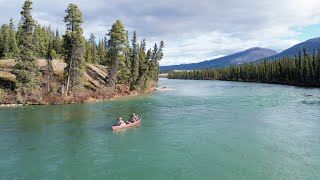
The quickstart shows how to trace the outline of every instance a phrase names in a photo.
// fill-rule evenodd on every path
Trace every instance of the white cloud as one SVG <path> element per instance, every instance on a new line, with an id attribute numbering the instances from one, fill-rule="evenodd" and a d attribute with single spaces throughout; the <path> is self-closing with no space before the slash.
<path id="1" fill-rule="evenodd" d="M 308 25 L 320 23 L 320 11 L 317 10 L 320 5 L 320 1 L 316 0 L 261 0 L 257 1 L 247 0 L 186 0 L 182 1 L 178 0 L 166 0 L 158 1 L 138 0 L 134 1 L 128 0 L 107 1 L 101 0 L 80 1 L 62 0 L 48 1 L 50 0 L 33 0 L 34 4 L 33 13 L 36 19 L 41 23 L 46 25 L 51 24 L 53 28 L 59 28 L 60 31 L 64 31 L 64 26 L 63 19 L 67 5 L 72 2 L 78 4 L 83 13 L 84 19 L 84 33 L 87 38 L 90 33 L 94 33 L 97 38 L 102 37 L 106 34 L 112 23 L 117 19 L 121 19 L 129 31 L 137 30 L 138 35 L 140 39 L 146 38 L 149 47 L 161 40 L 165 40 L 165 56 L 161 64 L 163 65 L 196 62 L 208 59 L 212 59 L 221 54 L 226 55 L 249 48 L 258 46 L 272 49 L 280 51 L 300 42 L 297 38 L 298 33 L 294 31 L 292 27 L 304 27 Z M 17 23 L 20 18 L 21 7 L 24 1 L 0 0 L 0 23 L 7 23 L 12 16 Z"/>

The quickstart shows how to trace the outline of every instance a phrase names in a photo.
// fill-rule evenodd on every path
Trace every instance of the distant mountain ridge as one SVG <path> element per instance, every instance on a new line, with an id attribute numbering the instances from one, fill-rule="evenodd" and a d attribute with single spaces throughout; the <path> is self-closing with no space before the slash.
<path id="1" fill-rule="evenodd" d="M 197 63 L 185 64 L 176 65 L 168 66 L 162 66 L 160 67 L 161 71 L 174 70 L 188 70 L 197 69 L 216 68 L 223 67 L 231 65 L 237 65 L 242 64 L 248 62 L 259 60 L 263 58 L 269 57 L 277 54 L 277 52 L 273 50 L 264 48 L 256 47 L 226 56 L 215 59 L 205 61 Z"/>
<path id="2" fill-rule="evenodd" d="M 279 53 L 275 51 L 270 49 L 262 48 L 257 47 L 248 49 L 240 52 L 219 58 L 205 61 L 197 63 L 186 64 L 167 66 L 160 66 L 161 71 L 176 70 L 191 70 L 196 69 L 217 68 L 224 67 L 232 65 L 237 65 L 249 62 L 258 62 L 264 60 L 274 60 L 279 59 L 283 57 L 293 57 L 305 48 L 310 55 L 314 50 L 318 50 L 320 47 L 320 37 L 316 38 L 313 38 L 293 46 Z"/>
<path id="3" fill-rule="evenodd" d="M 312 54 L 315 49 L 317 51 L 320 47 L 320 37 L 311 39 L 308 40 L 293 46 L 285 50 L 280 53 L 273 56 L 268 57 L 267 59 L 270 60 L 274 59 L 279 59 L 283 57 L 295 57 L 295 55 L 298 55 L 299 51 L 303 52 L 303 48 L 307 48 L 306 49 L 309 54 Z M 267 58 L 263 58 L 261 60 L 265 59 Z"/>

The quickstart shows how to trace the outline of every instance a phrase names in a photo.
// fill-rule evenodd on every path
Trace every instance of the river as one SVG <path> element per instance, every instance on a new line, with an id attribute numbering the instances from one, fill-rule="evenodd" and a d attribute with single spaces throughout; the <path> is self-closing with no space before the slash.
<path id="1" fill-rule="evenodd" d="M 239 82 L 176 80 L 160 79 L 160 86 L 165 86 L 173 90 L 157 91 L 151 94 L 116 101 L 86 104 L 47 106 L 36 106 L 9 108 L 0 108 L 0 179 L 106 179 L 110 180 L 117 179 L 161 180 L 168 179 L 186 180 L 205 179 L 320 179 L 320 90 L 278 85 Z M 134 111 L 144 118 L 141 126 L 123 131 L 117 132 L 110 131 L 111 126 L 120 115 L 125 119 Z"/>

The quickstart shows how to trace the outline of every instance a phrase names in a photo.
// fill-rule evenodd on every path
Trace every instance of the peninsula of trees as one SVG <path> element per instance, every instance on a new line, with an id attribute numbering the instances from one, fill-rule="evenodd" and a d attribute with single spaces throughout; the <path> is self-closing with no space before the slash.
<path id="1" fill-rule="evenodd" d="M 224 68 L 210 69 L 203 70 L 181 71 L 171 72 L 167 75 L 169 79 L 182 79 L 205 80 L 221 80 L 234 81 L 257 82 L 267 83 L 282 84 L 311 87 L 320 87 L 320 49 L 317 53 L 315 49 L 311 55 L 307 53 L 306 49 L 303 49 L 303 53 L 299 52 L 295 57 L 296 58 L 285 57 L 279 60 L 265 60 L 259 63 L 249 63 L 238 66 L 232 66 Z"/>
<path id="2" fill-rule="evenodd" d="M 22 8 L 21 15 L 21 19 L 16 28 L 12 19 L 10 19 L 9 24 L 3 24 L 0 29 L 0 103 L 39 104 L 69 103 L 84 102 L 92 100 L 103 100 L 112 98 L 118 95 L 127 95 L 134 92 L 136 93 L 148 91 L 158 80 L 159 68 L 159 62 L 163 57 L 163 51 L 164 43 L 155 44 L 153 49 L 146 49 L 146 42 L 144 39 L 139 43 L 137 39 L 137 34 L 134 30 L 132 39 L 129 41 L 129 35 L 121 21 L 117 20 L 112 26 L 110 30 L 106 31 L 106 36 L 101 39 L 96 39 L 95 35 L 91 34 L 89 39 L 84 39 L 82 26 L 83 20 L 82 13 L 76 4 L 70 4 L 65 11 L 66 14 L 64 18 L 66 29 L 62 36 L 58 30 L 52 30 L 50 26 L 41 26 L 34 20 L 31 14 L 32 8 L 32 1 L 26 0 Z"/>

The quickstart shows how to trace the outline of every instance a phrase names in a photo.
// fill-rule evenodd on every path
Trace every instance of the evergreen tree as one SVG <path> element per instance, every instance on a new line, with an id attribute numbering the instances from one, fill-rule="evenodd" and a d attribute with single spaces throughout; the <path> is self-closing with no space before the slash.
<path id="1" fill-rule="evenodd" d="M 92 47 L 90 43 L 91 42 L 86 41 L 85 44 L 85 61 L 88 63 L 93 63 L 93 62 Z"/>
<path id="2" fill-rule="evenodd" d="M 2 46 L 3 48 L 3 40 L 2 29 L 0 26 L 0 58 L 2 58 L 3 51 Z"/>
<path id="3" fill-rule="evenodd" d="M 141 77 L 147 74 L 148 66 L 147 62 L 148 58 L 147 60 L 146 49 L 146 42 L 144 38 L 143 40 L 140 44 L 139 51 L 139 58 L 140 62 L 139 67 L 139 77 Z"/>
<path id="4" fill-rule="evenodd" d="M 303 73 L 303 80 L 306 81 L 310 79 L 310 69 L 309 67 L 310 57 L 307 53 L 306 48 L 303 49 L 304 55 L 304 57 L 302 61 Z"/>
<path id="5" fill-rule="evenodd" d="M 22 32 L 23 32 L 21 20 L 18 24 L 17 36 L 16 37 L 18 46 L 20 49 L 20 47 L 22 40 Z"/>
<path id="6" fill-rule="evenodd" d="M 117 20 L 112 26 L 111 30 L 109 30 L 108 36 L 110 37 L 108 41 L 108 56 L 110 59 L 110 65 L 108 84 L 112 89 L 115 89 L 118 82 L 118 81 L 123 82 L 129 77 L 126 77 L 126 73 L 123 72 L 127 71 L 122 69 L 125 68 L 125 61 L 124 54 L 126 50 L 126 34 L 125 29 L 123 25 L 120 20 Z"/>
<path id="7" fill-rule="evenodd" d="M 34 29 L 33 36 L 34 52 L 37 58 L 40 57 L 41 57 L 41 49 L 40 44 L 41 46 L 40 39 L 40 34 L 39 36 L 40 32 L 39 33 L 40 26 L 38 25 L 36 25 Z"/>
<path id="8" fill-rule="evenodd" d="M 126 83 L 129 82 L 130 84 L 130 77 L 132 65 L 131 62 L 131 54 L 132 50 L 129 43 L 129 34 L 127 30 L 126 33 L 126 39 L 125 48 L 126 46 L 124 53 L 125 59 L 124 64 L 124 68 L 122 68 L 123 72 L 124 76 L 125 74 L 126 80 L 122 83 Z"/>
<path id="9" fill-rule="evenodd" d="M 92 62 L 98 64 L 100 61 L 100 59 L 98 55 L 97 48 L 96 38 L 94 34 L 92 33 L 91 32 L 89 42 L 91 46 Z"/>
<path id="10" fill-rule="evenodd" d="M 131 72 L 131 85 L 133 89 L 135 89 L 137 84 L 137 81 L 139 77 L 139 56 L 138 51 L 139 51 L 137 42 L 137 38 L 136 31 L 134 31 L 132 42 L 132 45 L 131 60 L 132 67 Z"/>
<path id="11" fill-rule="evenodd" d="M 98 55 L 99 63 L 105 65 L 107 65 L 108 64 L 107 59 L 107 53 L 108 55 L 106 47 L 104 40 L 104 39 L 101 40 L 99 40 L 98 48 L 97 52 L 98 50 Z"/>
<path id="12" fill-rule="evenodd" d="M 55 33 L 54 39 L 53 42 L 53 49 L 56 53 L 55 57 L 54 55 L 53 58 L 62 58 L 63 50 L 63 43 L 61 37 L 59 33 L 59 32 L 58 28 Z"/>
<path id="13" fill-rule="evenodd" d="M 159 61 L 161 61 L 163 57 L 163 53 L 164 43 L 162 40 L 160 43 L 160 47 L 158 48 L 157 44 L 155 44 L 152 52 L 152 56 L 151 61 L 152 59 L 152 64 L 150 68 L 150 72 L 152 77 L 152 79 L 157 81 L 158 79 L 158 74 L 160 73 L 159 69 L 160 65 L 159 67 Z"/>
<path id="14" fill-rule="evenodd" d="M 68 93 L 70 88 L 74 92 L 80 91 L 84 88 L 83 82 L 83 78 L 85 69 L 84 48 L 84 42 L 82 24 L 83 23 L 82 14 L 76 4 L 70 4 L 66 11 L 67 14 L 64 19 L 67 28 L 66 32 L 64 36 L 64 45 L 65 55 L 64 59 L 67 65 L 65 69 L 66 83 L 66 93 Z"/>
<path id="15" fill-rule="evenodd" d="M 137 85 L 140 90 L 144 91 L 146 88 L 149 82 L 150 76 L 148 75 L 149 73 L 149 62 L 151 51 L 148 51 L 146 54 L 146 42 L 144 38 L 143 40 L 140 44 L 139 49 L 139 76 Z"/>
<path id="16" fill-rule="evenodd" d="M 47 65 L 46 76 L 46 81 L 47 79 L 46 85 L 46 89 L 47 93 L 51 93 L 53 88 L 52 86 L 54 74 L 53 66 L 52 61 L 53 57 L 56 55 L 55 52 L 54 48 L 53 47 L 53 41 L 52 39 L 49 43 L 46 56 Z"/>
<path id="17" fill-rule="evenodd" d="M 10 33 L 9 46 L 11 55 L 9 56 L 12 58 L 17 58 L 19 54 L 19 49 L 17 43 L 16 36 L 16 32 L 14 26 L 14 24 L 12 18 L 10 20 L 9 28 L 10 32 L 8 33 Z"/>
<path id="18" fill-rule="evenodd" d="M 27 96 L 32 94 L 32 90 L 33 90 L 38 86 L 37 81 L 38 68 L 36 58 L 34 55 L 34 46 L 32 40 L 32 35 L 35 23 L 31 15 L 31 9 L 32 2 L 28 0 L 24 3 L 21 14 L 22 16 L 21 23 L 21 37 L 20 48 L 21 52 L 15 66 L 14 72 L 16 76 L 18 92 L 23 96 Z"/>
<path id="19" fill-rule="evenodd" d="M 9 26 L 5 24 L 3 26 L 2 24 L 1 31 L 1 42 L 0 53 L 0 57 L 2 57 L 6 59 L 10 57 L 10 33 Z"/>

